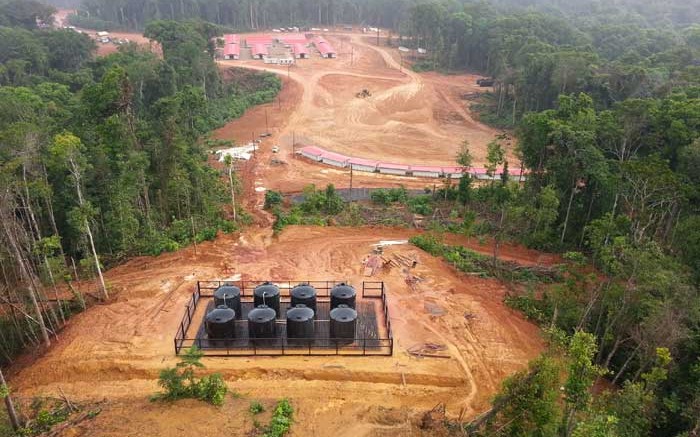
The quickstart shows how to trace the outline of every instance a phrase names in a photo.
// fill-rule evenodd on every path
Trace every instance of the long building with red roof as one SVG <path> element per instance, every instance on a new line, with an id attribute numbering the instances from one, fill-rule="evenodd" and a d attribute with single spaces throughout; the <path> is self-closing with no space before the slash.
<path id="1" fill-rule="evenodd" d="M 225 34 L 224 37 L 223 58 L 227 60 L 238 60 L 240 57 L 240 39 L 238 35 L 232 34 Z"/>
<path id="2" fill-rule="evenodd" d="M 296 43 L 292 45 L 292 51 L 296 59 L 305 59 L 309 58 L 309 53 L 308 49 L 304 43 Z"/>
<path id="3" fill-rule="evenodd" d="M 334 58 L 337 56 L 337 52 L 335 50 L 324 38 L 320 37 L 316 37 L 313 42 L 323 58 Z"/>
<path id="4" fill-rule="evenodd" d="M 259 44 L 267 46 L 271 45 L 273 41 L 272 37 L 268 35 L 256 35 L 254 36 L 249 36 L 245 39 L 247 47 L 252 48 Z"/>
<path id="5" fill-rule="evenodd" d="M 240 46 L 237 44 L 228 44 L 224 46 L 223 53 L 224 59 L 229 60 L 238 60 L 240 57 Z"/>
<path id="6" fill-rule="evenodd" d="M 307 158 L 332 166 L 344 168 L 349 167 L 355 170 L 366 172 L 375 172 L 392 175 L 437 178 L 444 177 L 454 179 L 462 178 L 464 174 L 468 174 L 472 177 L 479 180 L 493 180 L 501 178 L 503 168 L 496 169 L 493 175 L 489 175 L 485 168 L 466 168 L 459 166 L 439 166 L 415 165 L 382 162 L 374 160 L 355 157 L 350 157 L 313 146 L 306 146 L 298 149 L 297 153 Z M 509 170 L 509 175 L 513 180 L 524 181 L 527 177 L 527 171 L 522 172 L 518 169 Z"/>
<path id="7" fill-rule="evenodd" d="M 240 39 L 239 35 L 233 34 L 225 34 L 224 36 L 224 40 L 226 45 L 231 44 L 238 44 L 240 43 Z"/>
<path id="8" fill-rule="evenodd" d="M 306 36 L 301 33 L 293 33 L 291 34 L 285 34 L 277 37 L 278 41 L 288 46 L 292 46 L 295 44 L 307 44 L 308 41 Z"/>
<path id="9" fill-rule="evenodd" d="M 255 43 L 257 44 L 254 44 L 251 52 L 253 57 L 257 59 L 264 59 L 262 58 L 268 55 L 268 48 L 265 44 L 259 43 Z"/>

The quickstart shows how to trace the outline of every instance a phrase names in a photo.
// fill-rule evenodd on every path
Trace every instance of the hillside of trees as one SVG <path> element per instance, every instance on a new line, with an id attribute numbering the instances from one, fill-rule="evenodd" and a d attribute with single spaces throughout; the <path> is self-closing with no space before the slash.
<path id="1" fill-rule="evenodd" d="M 101 275 L 101 268 L 137 254 L 156 254 L 199 240 L 214 238 L 218 230 L 231 231 L 240 225 L 230 220 L 223 207 L 231 202 L 229 187 L 222 183 L 219 173 L 209 166 L 201 136 L 242 113 L 252 105 L 272 100 L 281 86 L 275 75 L 246 73 L 230 82 L 224 82 L 214 61 L 210 39 L 216 28 L 202 23 L 152 22 L 146 32 L 162 45 L 164 58 L 134 44 L 123 46 L 118 53 L 95 59 L 95 44 L 88 36 L 68 30 L 37 29 L 27 24 L 0 28 L 0 187 L 0 301 L 11 310 L 0 317 L 0 362 L 5 363 L 25 344 L 47 343 L 70 312 L 85 305 L 70 282 L 80 278 L 99 278 L 93 297 L 109 296 Z M 65 299 L 65 286 L 76 295 L 71 307 L 57 307 L 47 302 L 61 294 Z M 173 40 L 174 34 L 187 35 L 186 39 Z"/>
<path id="2" fill-rule="evenodd" d="M 483 109 L 486 121 L 507 127 L 514 126 L 526 112 L 553 108 L 560 94 L 584 92 L 592 96 L 597 108 L 609 108 L 616 103 L 631 98 L 665 97 L 677 90 L 700 84 L 700 27 L 696 20 L 689 24 L 654 16 L 652 7 L 636 8 L 649 15 L 620 7 L 595 3 L 581 9 L 587 13 L 578 12 L 579 2 L 561 2 L 571 13 L 567 14 L 561 10 L 543 12 L 546 8 L 517 9 L 481 4 L 470 4 L 457 8 L 440 3 L 424 3 L 412 8 L 403 33 L 409 37 L 403 44 L 427 47 L 433 55 L 420 66 L 425 68 L 447 70 L 467 68 L 496 78 L 496 89 Z M 682 6 L 680 2 L 667 2 L 669 10 Z"/>

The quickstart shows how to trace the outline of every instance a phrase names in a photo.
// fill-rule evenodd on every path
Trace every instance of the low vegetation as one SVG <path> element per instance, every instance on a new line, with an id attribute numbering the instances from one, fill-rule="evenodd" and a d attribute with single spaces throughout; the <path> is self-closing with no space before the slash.
<path id="1" fill-rule="evenodd" d="M 293 423 L 293 409 L 290 403 L 287 399 L 283 399 L 278 401 L 275 408 L 270 422 L 268 426 L 264 427 L 261 437 L 282 437 L 288 433 Z"/>
<path id="2" fill-rule="evenodd" d="M 264 406 L 258 401 L 252 401 L 250 404 L 249 408 L 249 412 L 254 415 L 260 414 L 261 413 L 265 411 Z"/>
<path id="3" fill-rule="evenodd" d="M 173 368 L 167 368 L 161 371 L 158 382 L 163 391 L 153 396 L 151 400 L 159 400 L 172 401 L 185 398 L 198 399 L 216 406 L 223 405 L 227 391 L 227 387 L 220 374 L 214 374 L 197 377 L 197 370 L 205 367 L 200 361 L 204 354 L 193 345 L 181 358 L 180 362 Z"/>
<path id="4" fill-rule="evenodd" d="M 559 282 L 562 278 L 558 269 L 545 267 L 524 267 L 511 262 L 507 262 L 500 259 L 479 254 L 462 246 L 448 245 L 444 243 L 445 234 L 439 233 L 427 233 L 410 238 L 410 243 L 435 256 L 440 257 L 460 271 L 470 274 L 485 277 L 494 277 L 513 282 L 532 282 L 538 283 Z"/>

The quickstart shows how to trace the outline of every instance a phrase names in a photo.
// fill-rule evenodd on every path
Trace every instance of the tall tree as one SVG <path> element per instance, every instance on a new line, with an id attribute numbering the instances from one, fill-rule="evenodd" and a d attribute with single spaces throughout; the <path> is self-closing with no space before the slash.
<path id="1" fill-rule="evenodd" d="M 93 257 L 95 269 L 98 276 L 100 288 L 104 299 L 109 299 L 109 294 L 103 276 L 98 254 L 96 248 L 90 222 L 95 212 L 90 202 L 85 199 L 83 192 L 83 176 L 84 170 L 87 164 L 82 152 L 82 143 L 79 138 L 69 133 L 64 133 L 56 136 L 50 150 L 53 160 L 59 165 L 64 165 L 67 171 L 72 179 L 77 196 L 78 207 L 72 211 L 76 224 L 82 225 L 88 237 L 90 247 Z"/>

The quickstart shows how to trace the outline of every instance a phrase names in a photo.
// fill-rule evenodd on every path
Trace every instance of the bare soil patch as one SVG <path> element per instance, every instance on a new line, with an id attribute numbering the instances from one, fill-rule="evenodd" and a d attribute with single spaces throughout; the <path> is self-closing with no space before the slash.
<path id="1" fill-rule="evenodd" d="M 295 432 L 316 432 L 328 436 L 346 426 L 359 432 L 378 427 L 364 415 L 377 406 L 397 408 L 407 415 L 432 408 L 437 402 L 445 402 L 449 414 L 456 415 L 463 409 L 473 415 L 485 408 L 504 377 L 524 367 L 543 347 L 536 327 L 501 303 L 506 289 L 499 281 L 461 275 L 448 265 L 410 246 L 393 246 L 387 250 L 418 257 L 420 261 L 413 274 L 422 278 L 415 292 L 409 288 L 400 269 L 383 271 L 371 279 L 386 282 L 396 345 L 393 357 L 363 357 L 205 358 L 208 369 L 222 373 L 232 389 L 265 399 L 289 396 L 308 420 L 297 423 Z M 74 399 L 109 399 L 124 402 L 135 399 L 137 404 L 157 390 L 156 381 L 160 368 L 176 363 L 172 339 L 196 280 L 225 279 L 240 273 L 243 279 L 340 278 L 359 285 L 364 278 L 362 261 L 379 240 L 407 239 L 413 232 L 407 230 L 291 227 L 275 238 L 268 230 L 252 231 L 240 236 L 225 236 L 198 246 L 198 257 L 191 248 L 155 257 L 140 257 L 107 272 L 107 279 L 117 297 L 113 303 L 97 306 L 71 320 L 55 346 L 31 366 L 19 370 L 11 380 L 22 395 L 57 393 L 59 386 Z M 406 350 L 426 342 L 443 344 L 450 359 L 416 358 Z M 170 417 L 167 411 L 134 408 L 129 414 L 132 425 L 161 416 L 165 422 Z M 346 408 L 351 413 L 324 420 L 324 414 Z M 111 425 L 120 431 L 126 428 L 115 416 Z M 172 435 L 156 427 L 151 435 Z M 431 305 L 441 307 L 439 317 Z"/>

